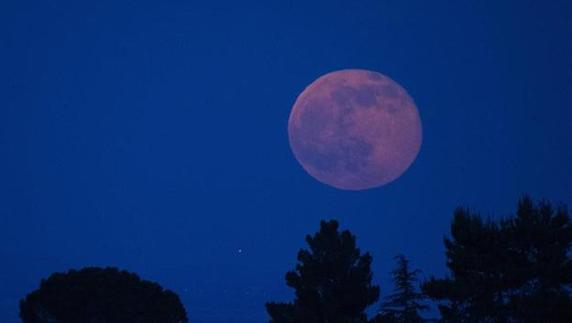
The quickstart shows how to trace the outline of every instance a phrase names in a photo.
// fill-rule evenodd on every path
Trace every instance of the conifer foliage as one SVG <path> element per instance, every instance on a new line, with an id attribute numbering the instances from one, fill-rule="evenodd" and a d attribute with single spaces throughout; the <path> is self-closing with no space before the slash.
<path id="1" fill-rule="evenodd" d="M 123 323 L 128 322 L 151 323 L 188 323 L 186 312 L 177 295 L 153 282 L 140 279 L 136 274 L 112 268 L 87 267 L 80 270 L 73 270 L 63 273 L 54 273 L 48 278 L 42 281 L 38 289 L 28 294 L 20 303 L 20 317 L 24 323 Z"/>
<path id="2" fill-rule="evenodd" d="M 312 236 L 308 235 L 305 239 L 310 249 L 301 249 L 298 254 L 298 263 L 295 269 L 286 274 L 287 285 L 295 289 L 295 298 L 293 302 L 287 303 L 270 303 L 266 305 L 272 323 L 364 323 L 368 320 L 365 311 L 368 306 L 376 302 L 379 296 L 379 287 L 372 284 L 372 273 L 370 267 L 373 258 L 367 253 L 363 254 L 356 246 L 355 236 L 348 231 L 338 232 L 339 225 L 336 220 L 322 221 L 320 225 L 320 231 Z"/>
<path id="3" fill-rule="evenodd" d="M 423 322 L 420 312 L 425 310 L 429 307 L 423 304 L 424 295 L 418 291 L 416 287 L 419 270 L 411 270 L 408 259 L 403 255 L 399 254 L 395 258 L 398 267 L 392 271 L 392 275 L 395 287 L 393 293 L 386 298 L 381 307 L 381 311 L 377 318 L 378 322 L 395 322 L 412 323 Z"/>
<path id="4" fill-rule="evenodd" d="M 516 214 L 509 218 L 497 221 L 485 220 L 469 210 L 460 208 L 456 210 L 451 227 L 451 238 L 445 238 L 447 265 L 451 276 L 444 278 L 432 278 L 423 284 L 422 288 L 429 297 L 438 302 L 443 322 L 572 322 L 572 301 L 569 290 L 572 286 L 572 261 L 570 257 L 570 249 L 572 245 L 572 222 L 565 207 L 554 207 L 545 200 L 535 204 L 527 195 L 519 201 Z"/>

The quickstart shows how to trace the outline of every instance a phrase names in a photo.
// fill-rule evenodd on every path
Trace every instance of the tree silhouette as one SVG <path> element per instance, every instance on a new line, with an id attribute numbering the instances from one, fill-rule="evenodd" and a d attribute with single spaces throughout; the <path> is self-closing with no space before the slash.
<path id="1" fill-rule="evenodd" d="M 440 302 L 439 307 L 443 320 L 450 322 L 572 322 L 572 302 L 569 289 L 572 282 L 572 261 L 570 257 L 570 248 L 572 244 L 572 223 L 565 207 L 554 208 L 547 200 L 536 204 L 527 195 L 519 201 L 516 216 L 499 221 L 485 221 L 479 215 L 462 208 L 456 209 L 451 228 L 451 239 L 445 238 L 447 265 L 450 271 L 450 277 L 440 279 L 432 278 L 422 285 L 422 289 L 429 297 Z"/>
<path id="2" fill-rule="evenodd" d="M 417 275 L 420 271 L 410 269 L 409 262 L 404 255 L 397 255 L 395 259 L 397 263 L 397 268 L 391 272 L 395 286 L 393 293 L 387 297 L 385 302 L 382 304 L 380 314 L 377 315 L 374 322 L 397 322 L 410 323 L 425 322 L 419 312 L 429 308 L 421 302 L 425 298 L 422 293 L 418 292 L 415 286 L 417 282 Z"/>
<path id="3" fill-rule="evenodd" d="M 72 270 L 65 273 L 54 273 L 47 280 L 42 280 L 39 288 L 26 296 L 20 303 L 20 317 L 24 323 L 46 323 L 50 322 L 65 323 L 122 323 L 127 322 L 150 323 L 183 323 L 188 322 L 185 310 L 176 294 L 153 282 L 142 280 L 135 274 L 113 268 L 103 268 L 89 267 L 78 271 Z"/>
<path id="4" fill-rule="evenodd" d="M 365 309 L 379 298 L 379 287 L 371 284 L 372 274 L 370 267 L 372 259 L 368 253 L 362 254 L 356 246 L 355 237 L 348 231 L 338 232 L 338 222 L 333 220 L 328 222 L 322 221 L 320 225 L 320 231 L 313 236 L 307 235 L 306 240 L 309 246 L 309 250 L 301 249 L 298 254 L 298 263 L 295 270 L 287 273 L 286 278 L 287 285 L 295 289 L 295 299 L 293 303 L 266 303 L 267 311 L 271 318 L 270 323 L 350 323 L 367 322 Z"/>

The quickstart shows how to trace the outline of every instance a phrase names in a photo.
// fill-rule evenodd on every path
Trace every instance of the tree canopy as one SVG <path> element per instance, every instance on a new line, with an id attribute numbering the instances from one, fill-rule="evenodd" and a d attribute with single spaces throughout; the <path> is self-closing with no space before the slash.
<path id="1" fill-rule="evenodd" d="M 300 250 L 297 257 L 298 261 L 295 270 L 291 271 L 286 274 L 287 285 L 295 289 L 295 300 L 290 303 L 270 303 L 266 305 L 272 323 L 350 323 L 367 322 L 365 310 L 370 305 L 376 302 L 379 296 L 379 287 L 371 284 L 372 274 L 370 267 L 373 258 L 367 253 L 363 254 L 356 246 L 356 237 L 347 231 L 338 232 L 338 221 L 321 221 L 319 232 L 312 236 L 308 235 L 306 238 L 309 248 Z"/>
<path id="2" fill-rule="evenodd" d="M 451 227 L 451 238 L 445 238 L 447 264 L 450 274 L 447 278 L 432 278 L 423 284 L 423 290 L 430 297 L 440 303 L 439 307 L 443 321 L 456 322 L 572 322 L 572 302 L 569 291 L 572 281 L 572 262 L 569 256 L 572 243 L 572 223 L 565 207 L 554 208 L 551 203 L 544 201 L 535 204 L 529 197 L 525 196 L 519 201 L 516 214 L 512 217 L 498 221 L 484 220 L 477 214 L 462 208 L 456 209 Z"/>
<path id="3" fill-rule="evenodd" d="M 457 208 L 454 213 L 449 236 L 444 238 L 448 274 L 442 278 L 432 277 L 421 284 L 421 294 L 417 287 L 418 270 L 411 269 L 408 260 L 402 254 L 395 257 L 397 265 L 392 274 L 395 288 L 382 304 L 378 315 L 369 321 L 365 310 L 379 299 L 380 289 L 372 283 L 372 258 L 369 253 L 362 253 L 356 244 L 356 237 L 348 230 L 340 231 L 338 221 L 321 221 L 319 232 L 305 237 L 308 247 L 299 251 L 295 268 L 285 274 L 286 284 L 296 291 L 292 302 L 269 302 L 265 306 L 272 323 L 414 323 L 434 320 L 424 320 L 420 312 L 428 308 L 423 300 L 427 298 L 436 302 L 443 322 L 497 323 L 572 322 L 572 261 L 571 257 L 572 237 L 572 221 L 566 208 L 562 206 L 555 207 L 548 201 L 535 202 L 526 195 L 519 200 L 515 214 L 495 220 L 482 217 L 477 213 L 466 208 Z M 177 295 L 155 283 L 141 279 L 135 274 L 113 268 L 88 267 L 63 273 L 55 273 L 41 282 L 39 288 L 20 301 L 20 317 L 24 323 L 122 323 L 126 322 L 147 323 L 188 323 L 187 314 Z"/>
<path id="4" fill-rule="evenodd" d="M 419 312 L 428 309 L 427 305 L 423 304 L 424 295 L 417 290 L 417 274 L 421 271 L 410 269 L 409 261 L 405 256 L 400 254 L 395 257 L 397 264 L 397 268 L 392 271 L 392 275 L 395 287 L 393 293 L 388 296 L 382 304 L 380 314 L 375 318 L 374 322 L 394 322 L 415 323 L 424 321 Z"/>
<path id="5" fill-rule="evenodd" d="M 127 322 L 150 323 L 184 323 L 188 322 L 185 310 L 176 294 L 163 288 L 156 283 L 140 279 L 136 274 L 114 268 L 106 268 L 88 267 L 78 271 L 72 270 L 65 273 L 54 273 L 47 280 L 42 280 L 39 288 L 26 296 L 20 303 L 20 317 L 24 323 L 46 323 L 50 322 L 67 323 L 87 322 L 92 323 L 123 323 Z"/>

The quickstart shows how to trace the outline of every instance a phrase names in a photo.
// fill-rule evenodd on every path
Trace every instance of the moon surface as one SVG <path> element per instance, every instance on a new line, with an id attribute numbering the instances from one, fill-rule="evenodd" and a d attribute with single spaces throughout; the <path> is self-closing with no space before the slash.
<path id="1" fill-rule="evenodd" d="M 332 72 L 320 77 L 308 86 L 298 97 L 293 107 L 289 118 L 288 129 L 290 146 L 296 158 L 307 172 L 320 182 L 345 190 L 362 190 L 381 186 L 393 181 L 403 174 L 415 160 L 422 142 L 422 127 L 418 111 L 412 99 L 402 87 L 390 78 L 379 73 L 365 70 L 352 69 Z"/>

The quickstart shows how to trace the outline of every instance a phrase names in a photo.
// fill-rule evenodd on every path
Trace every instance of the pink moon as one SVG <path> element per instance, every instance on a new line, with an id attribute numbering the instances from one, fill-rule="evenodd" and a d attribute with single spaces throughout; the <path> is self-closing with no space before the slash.
<path id="1" fill-rule="evenodd" d="M 413 100 L 402 87 L 390 78 L 379 73 L 365 70 L 351 69 L 332 72 L 322 76 L 309 85 L 298 97 L 289 116 L 288 129 L 290 146 L 296 158 L 305 170 L 318 181 L 343 190 L 363 190 L 381 186 L 396 180 L 411 166 L 419 151 L 422 140 L 422 128 L 419 114 Z"/>

